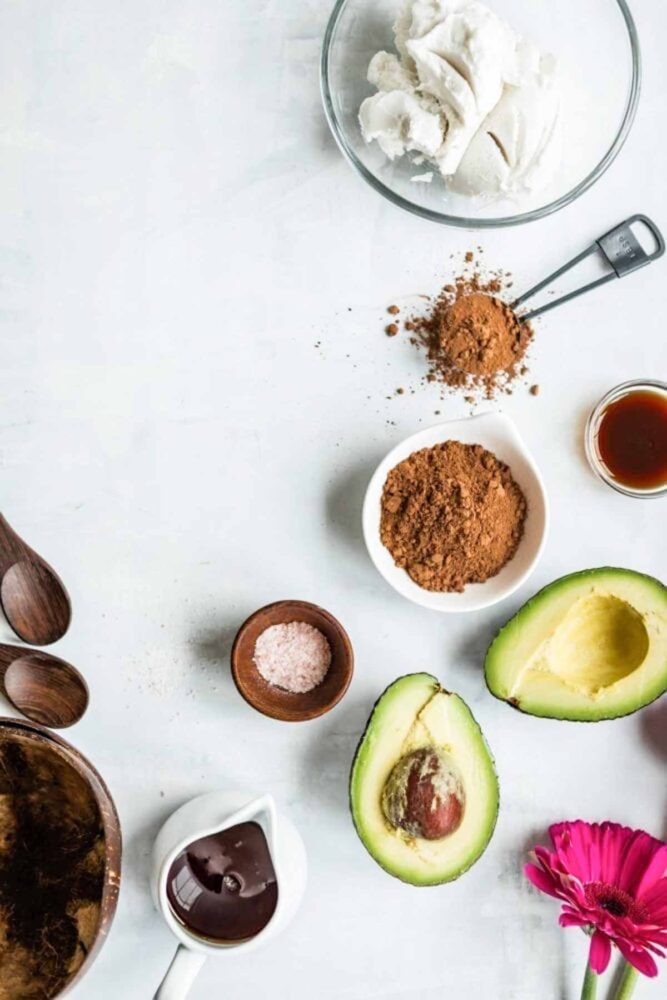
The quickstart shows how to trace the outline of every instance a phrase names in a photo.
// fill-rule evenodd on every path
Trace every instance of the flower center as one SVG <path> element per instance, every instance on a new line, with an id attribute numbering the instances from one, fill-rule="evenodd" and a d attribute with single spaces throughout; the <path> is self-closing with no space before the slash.
<path id="1" fill-rule="evenodd" d="M 613 916 L 620 917 L 627 917 L 638 924 L 648 921 L 648 911 L 643 904 L 634 900 L 628 893 L 616 886 L 600 882 L 590 882 L 585 885 L 585 894 L 587 903 L 592 906 L 598 906 Z"/>

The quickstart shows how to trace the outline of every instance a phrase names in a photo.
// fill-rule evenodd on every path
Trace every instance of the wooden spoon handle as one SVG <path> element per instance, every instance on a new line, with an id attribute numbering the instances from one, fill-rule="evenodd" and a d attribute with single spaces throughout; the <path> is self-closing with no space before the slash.
<path id="1" fill-rule="evenodd" d="M 4 680 L 4 675 L 9 665 L 21 656 L 29 654 L 32 651 L 27 647 L 21 647 L 8 644 L 0 644 L 0 685 Z"/>
<path id="2" fill-rule="evenodd" d="M 32 551 L 22 540 L 11 527 L 4 516 L 0 512 L 0 576 L 4 574 L 10 566 L 20 559 L 25 558 L 27 554 L 32 555 Z"/>

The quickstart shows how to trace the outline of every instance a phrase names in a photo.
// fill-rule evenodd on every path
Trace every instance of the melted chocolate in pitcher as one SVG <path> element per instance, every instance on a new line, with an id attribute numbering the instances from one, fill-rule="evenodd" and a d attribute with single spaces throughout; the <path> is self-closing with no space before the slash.
<path id="1" fill-rule="evenodd" d="M 237 942 L 253 938 L 268 924 L 276 909 L 278 892 L 275 872 L 265 835 L 257 822 L 245 822 L 193 842 L 172 862 L 167 881 L 167 895 L 174 914 L 193 933 L 218 942 Z"/>

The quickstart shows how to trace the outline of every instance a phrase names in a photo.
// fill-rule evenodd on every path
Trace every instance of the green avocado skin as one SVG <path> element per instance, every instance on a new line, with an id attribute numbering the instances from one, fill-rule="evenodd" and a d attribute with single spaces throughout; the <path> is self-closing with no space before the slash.
<path id="1" fill-rule="evenodd" d="M 422 882 L 416 882 L 404 877 L 385 864 L 375 853 L 363 834 L 357 822 L 353 791 L 354 787 L 355 770 L 360 757 L 366 749 L 367 742 L 376 712 L 386 698 L 396 686 L 412 679 L 429 680 L 432 684 L 434 694 L 441 692 L 447 695 L 452 694 L 442 687 L 436 677 L 426 672 L 420 672 L 401 676 L 387 686 L 374 703 L 367 722 L 356 748 L 351 767 L 348 795 L 348 804 L 353 824 L 361 842 L 368 853 L 383 871 L 402 882 L 420 889 L 445 884 L 456 880 L 473 866 L 483 854 L 492 838 L 497 822 L 500 804 L 499 787 L 495 762 L 482 731 L 470 713 L 481 738 L 496 780 L 497 798 L 486 838 L 479 853 L 450 877 Z"/>
<path id="2" fill-rule="evenodd" d="M 500 694 L 494 684 L 493 675 L 498 672 L 498 661 L 503 655 L 503 648 L 507 640 L 520 631 L 526 621 L 539 611 L 549 599 L 579 581 L 595 583 L 598 579 L 608 581 L 616 575 L 626 581 L 630 579 L 654 590 L 656 597 L 656 605 L 663 604 L 667 613 L 667 587 L 656 577 L 625 568 L 606 566 L 580 570 L 557 579 L 544 587 L 529 599 L 499 630 L 487 650 L 484 666 L 486 686 L 490 693 L 499 700 L 504 702 L 520 713 L 561 722 L 576 722 L 591 723 L 610 720 L 631 715 L 659 699 L 667 690 L 667 662 L 664 667 L 664 681 L 662 687 L 646 700 L 640 700 L 635 704 L 626 705 L 604 715 L 580 714 L 576 716 L 558 714 L 558 708 L 546 705 L 542 711 L 536 708 L 526 709 L 519 703 Z"/>

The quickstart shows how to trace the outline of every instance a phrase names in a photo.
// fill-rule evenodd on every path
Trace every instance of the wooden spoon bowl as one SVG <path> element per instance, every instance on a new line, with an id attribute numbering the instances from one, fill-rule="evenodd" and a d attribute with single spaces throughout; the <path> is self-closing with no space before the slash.
<path id="1" fill-rule="evenodd" d="M 352 645 L 346 631 L 338 620 L 327 611 L 316 605 L 304 601 L 286 600 L 268 605 L 258 610 L 243 623 L 235 638 L 231 654 L 232 675 L 240 694 L 254 708 L 266 716 L 283 721 L 303 721 L 316 718 L 331 710 L 344 696 L 352 679 L 354 660 Z M 320 630 L 328 640 L 332 656 L 329 670 L 320 684 L 308 692 L 295 694 L 270 684 L 260 674 L 254 662 L 254 651 L 257 638 L 270 626 L 295 622 L 304 622 Z"/>
<path id="2" fill-rule="evenodd" d="M 71 621 L 71 603 L 65 587 L 58 575 L 46 561 L 27 545 L 11 527 L 4 517 L 0 514 L 0 603 L 10 626 L 19 637 L 28 644 L 40 646 L 55 642 L 65 634 Z"/>
<path id="3" fill-rule="evenodd" d="M 9 664 L 4 672 L 4 685 L 5 693 L 10 702 L 31 721 L 53 728 L 66 728 L 78 722 L 88 708 L 89 696 L 88 686 L 79 671 L 70 664 L 54 656 L 37 651 L 27 650 Z"/>

